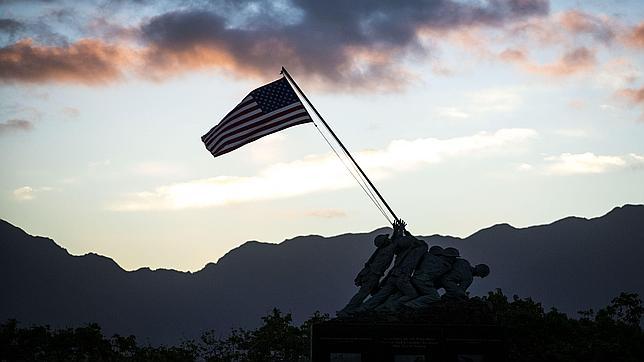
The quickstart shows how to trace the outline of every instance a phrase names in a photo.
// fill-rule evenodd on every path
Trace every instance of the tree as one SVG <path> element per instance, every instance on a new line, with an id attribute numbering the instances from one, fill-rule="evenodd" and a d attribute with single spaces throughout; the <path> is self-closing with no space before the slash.
<path id="1" fill-rule="evenodd" d="M 581 319 L 571 318 L 553 308 L 547 313 L 541 304 L 529 298 L 524 299 L 514 296 L 512 302 L 498 289 L 483 299 L 489 303 L 500 324 L 506 329 L 508 340 L 508 358 L 512 361 L 644 361 L 644 335 L 640 327 L 640 322 L 644 311 L 641 299 L 636 294 L 622 293 L 612 301 L 610 305 L 600 310 L 595 314 L 592 310 L 580 312 Z"/>
<path id="2" fill-rule="evenodd" d="M 217 338 L 214 331 L 205 332 L 201 337 L 200 349 L 204 359 L 213 361 L 307 361 L 309 357 L 310 335 L 311 326 L 315 323 L 321 322 L 329 319 L 328 314 L 315 313 L 299 327 L 293 325 L 291 313 L 284 314 L 275 307 L 268 316 L 262 317 L 263 324 L 255 330 L 234 329 L 228 337 L 221 339 Z"/>

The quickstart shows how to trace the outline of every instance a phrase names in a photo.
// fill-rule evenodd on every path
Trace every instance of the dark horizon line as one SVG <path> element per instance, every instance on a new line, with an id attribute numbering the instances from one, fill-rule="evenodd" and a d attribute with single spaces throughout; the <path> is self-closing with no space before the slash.
<path id="1" fill-rule="evenodd" d="M 347 235 L 368 235 L 387 230 L 391 230 L 390 226 L 381 227 L 371 231 L 361 232 L 351 232 L 327 236 L 315 234 L 304 235 L 300 235 L 285 239 L 280 242 L 269 242 L 253 240 L 248 240 L 229 250 L 214 262 L 208 262 L 200 269 L 196 271 L 185 271 L 169 268 L 159 268 L 153 269 L 148 266 L 142 266 L 136 269 L 127 270 L 111 257 L 99 254 L 91 251 L 84 254 L 77 255 L 69 253 L 69 251 L 55 240 L 47 236 L 34 235 L 30 234 L 22 228 L 0 217 L 0 221 L 4 222 L 30 236 L 50 240 L 57 246 L 63 249 L 69 256 L 76 257 L 83 257 L 92 256 L 107 259 L 112 262 L 120 269 L 127 273 L 131 273 L 148 270 L 152 272 L 163 271 L 174 272 L 184 274 L 195 274 L 205 270 L 209 265 L 215 265 L 230 253 L 248 244 L 258 244 L 278 246 L 283 244 L 300 238 L 311 237 L 317 237 L 327 239 L 335 238 Z M 572 218 L 576 219 L 589 220 L 587 221 L 603 218 L 614 212 L 625 208 L 640 207 L 644 207 L 644 204 L 625 203 L 624 205 L 614 207 L 609 211 L 599 216 L 589 218 L 571 215 L 556 220 L 549 223 L 532 225 L 523 227 L 516 227 L 508 223 L 497 223 L 487 227 L 482 228 L 465 237 L 459 237 L 448 235 L 437 234 L 425 235 L 416 235 L 421 238 L 428 238 L 437 237 L 450 238 L 460 240 L 465 240 L 483 231 L 490 230 L 495 228 L 508 226 L 513 229 L 518 230 L 523 230 L 538 227 L 548 226 Z"/>

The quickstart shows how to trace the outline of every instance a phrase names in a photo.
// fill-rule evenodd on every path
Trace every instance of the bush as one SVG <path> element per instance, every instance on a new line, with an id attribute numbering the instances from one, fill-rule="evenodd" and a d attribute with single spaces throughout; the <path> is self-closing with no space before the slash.
<path id="1" fill-rule="evenodd" d="M 316 312 L 300 326 L 294 326 L 291 313 L 284 314 L 278 309 L 273 309 L 271 313 L 262 318 L 262 325 L 255 329 L 234 329 L 224 338 L 218 337 L 214 330 L 206 332 L 196 341 L 186 341 L 177 346 L 139 346 L 135 337 L 115 335 L 105 339 L 98 324 L 90 324 L 83 327 L 53 330 L 48 326 L 33 326 L 21 328 L 16 320 L 9 320 L 0 325 L 0 361 L 26 361 L 35 360 L 58 361 L 80 360 L 85 361 L 122 361 L 126 360 L 185 361 L 203 360 L 210 361 L 307 361 L 309 357 L 310 332 L 312 324 L 330 319 L 328 315 Z M 571 318 L 555 309 L 545 311 L 541 304 L 529 298 L 524 299 L 514 296 L 511 301 L 498 289 L 481 299 L 489 305 L 499 324 L 507 330 L 508 357 L 509 361 L 644 361 L 644 336 L 640 324 L 644 310 L 644 306 L 638 295 L 630 293 L 622 293 L 606 307 L 596 311 L 581 311 L 578 319 Z"/>

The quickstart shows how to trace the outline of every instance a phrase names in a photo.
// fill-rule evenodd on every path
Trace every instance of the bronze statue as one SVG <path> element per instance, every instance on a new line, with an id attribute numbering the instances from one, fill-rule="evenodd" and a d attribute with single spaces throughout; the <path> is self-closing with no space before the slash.
<path id="1" fill-rule="evenodd" d="M 380 307 L 380 310 L 397 310 L 400 304 L 411 300 L 417 297 L 418 293 L 411 282 L 411 276 L 419 261 L 426 252 L 428 247 L 424 241 L 416 238 L 406 231 L 404 221 L 401 221 L 394 226 L 399 230 L 398 237 L 393 241 L 396 245 L 395 252 L 396 255 L 394 265 L 381 283 L 380 290 L 358 308 L 359 311 L 372 310 Z"/>
<path id="2" fill-rule="evenodd" d="M 475 276 L 483 278 L 489 275 L 490 270 L 488 266 L 484 264 L 479 264 L 474 267 L 466 260 L 459 257 L 452 265 L 452 269 L 441 278 L 440 284 L 445 290 L 445 294 L 443 295 L 443 299 L 448 300 L 464 300 L 468 299 L 467 290 L 472 283 Z"/>
<path id="3" fill-rule="evenodd" d="M 380 279 L 391 264 L 394 257 L 394 253 L 395 245 L 387 234 L 381 234 L 374 239 L 374 243 L 377 248 L 365 264 L 363 269 L 359 272 L 354 281 L 355 285 L 360 287 L 359 291 L 354 295 L 346 306 L 341 310 L 336 313 L 340 317 L 344 317 L 350 315 L 364 300 L 368 296 L 377 289 Z"/>
<path id="4" fill-rule="evenodd" d="M 406 223 L 401 220 L 395 222 L 391 237 L 385 234 L 376 236 L 374 243 L 377 248 L 355 278 L 355 285 L 361 287 L 343 309 L 337 312 L 338 317 L 347 317 L 354 314 L 368 311 L 385 312 L 397 312 L 403 309 L 420 310 L 439 300 L 468 300 L 467 291 L 475 276 L 484 278 L 490 273 L 488 265 L 480 264 L 474 267 L 466 260 L 460 257 L 459 251 L 453 247 L 432 246 L 429 250 L 426 242 L 415 237 L 405 230 Z M 393 261 L 393 265 L 384 279 L 380 280 Z M 442 298 L 437 290 L 444 288 L 445 292 Z M 369 299 L 365 300 L 370 295 Z"/>
<path id="5" fill-rule="evenodd" d="M 429 250 L 429 252 L 424 255 L 414 273 L 411 282 L 420 294 L 420 296 L 404 304 L 405 307 L 413 309 L 421 309 L 441 299 L 438 290 L 441 277 L 452 269 L 453 258 L 448 256 L 443 255 L 444 251 L 442 247 L 438 246 L 432 246 Z"/>

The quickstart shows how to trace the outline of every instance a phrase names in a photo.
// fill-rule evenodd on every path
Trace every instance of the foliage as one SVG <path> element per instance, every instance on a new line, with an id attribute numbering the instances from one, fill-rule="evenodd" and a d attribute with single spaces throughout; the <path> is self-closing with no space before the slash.
<path id="1" fill-rule="evenodd" d="M 53 329 L 48 326 L 19 327 L 17 320 L 10 320 L 0 325 L 0 361 L 31 360 L 64 361 L 145 361 L 149 360 L 168 361 L 308 361 L 311 325 L 329 319 L 328 315 L 317 312 L 299 326 L 295 326 L 290 313 L 283 314 L 279 309 L 273 309 L 271 313 L 262 318 L 262 324 L 256 329 L 234 329 L 226 337 L 220 337 L 214 330 L 203 333 L 199 339 L 186 341 L 177 346 L 143 346 L 138 344 L 134 336 L 125 337 L 117 335 L 107 338 L 103 336 L 100 326 L 92 324 L 77 328 Z M 644 311 L 644 305 L 636 294 L 622 293 L 607 306 L 595 312 L 591 310 L 581 312 L 578 319 L 569 317 L 553 308 L 546 312 L 541 304 L 529 298 L 524 299 L 514 296 L 511 300 L 498 289 L 482 299 L 487 303 L 498 322 L 507 332 L 507 345 L 509 361 L 644 361 L 644 336 L 640 324 Z"/>
<path id="2" fill-rule="evenodd" d="M 292 317 L 290 313 L 282 314 L 279 309 L 274 309 L 270 314 L 262 318 L 263 323 L 259 328 L 252 330 L 237 329 L 224 339 L 217 339 L 213 330 L 202 335 L 200 346 L 200 356 L 206 360 L 219 361 L 305 361 L 309 358 L 310 328 L 312 324 L 330 319 L 327 314 L 314 313 L 312 317 L 298 327 L 292 325 Z"/>
<path id="3" fill-rule="evenodd" d="M 507 297 L 499 290 L 489 293 L 484 299 L 489 303 L 500 324 L 506 328 L 509 360 L 514 361 L 644 361 L 644 334 L 641 329 L 640 324 L 644 310 L 644 305 L 636 293 L 622 293 L 612 300 L 611 304 L 596 313 L 592 310 L 579 312 L 580 319 L 570 318 L 554 308 L 546 312 L 541 304 L 529 298 L 524 299 L 514 296 L 511 302 Z"/>
<path id="4" fill-rule="evenodd" d="M 82 327 L 53 330 L 48 326 L 35 326 L 20 328 L 16 320 L 9 320 L 0 326 L 0 361 L 27 361 L 34 360 L 57 361 L 192 361 L 196 360 L 217 361 L 305 361 L 309 359 L 310 329 L 312 324 L 330 319 L 328 314 L 315 313 L 299 327 L 292 324 L 292 315 L 288 313 L 284 314 L 278 309 L 274 309 L 270 314 L 262 318 L 263 324 L 255 330 L 235 329 L 226 338 L 219 338 L 213 330 L 203 333 L 198 341 L 185 341 L 178 346 L 139 346 L 134 336 L 123 337 L 117 334 L 108 339 L 103 336 L 99 325 L 91 324 Z"/>

